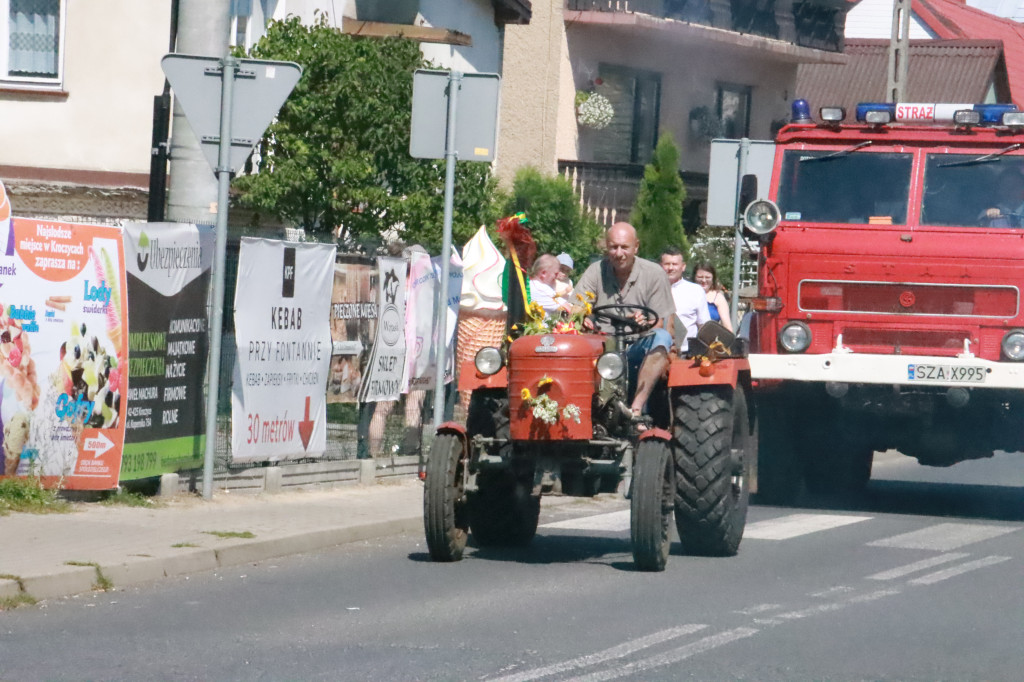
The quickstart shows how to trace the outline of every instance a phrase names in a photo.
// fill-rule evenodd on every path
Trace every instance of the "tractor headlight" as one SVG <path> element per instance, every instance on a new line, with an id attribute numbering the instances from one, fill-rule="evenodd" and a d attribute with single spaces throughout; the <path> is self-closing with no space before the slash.
<path id="1" fill-rule="evenodd" d="M 811 332 L 807 325 L 801 322 L 792 322 L 783 327 L 778 336 L 778 340 L 779 344 L 784 351 L 791 353 L 799 353 L 805 351 L 810 346 L 811 340 Z"/>
<path id="2" fill-rule="evenodd" d="M 1020 361 L 1024 360 L 1024 331 L 1020 330 L 1012 330 L 1003 337 L 1001 344 L 1002 351 L 1005 358 L 1012 361 Z"/>
<path id="3" fill-rule="evenodd" d="M 477 371 L 484 375 L 492 375 L 498 372 L 501 368 L 503 364 L 503 360 L 502 355 L 499 349 L 494 347 L 483 347 L 475 355 L 474 363 Z"/>
<path id="4" fill-rule="evenodd" d="M 617 379 L 623 375 L 625 368 L 625 364 L 623 358 L 619 353 L 609 352 L 600 356 L 597 361 L 596 367 L 599 374 L 603 379 L 611 381 Z"/>

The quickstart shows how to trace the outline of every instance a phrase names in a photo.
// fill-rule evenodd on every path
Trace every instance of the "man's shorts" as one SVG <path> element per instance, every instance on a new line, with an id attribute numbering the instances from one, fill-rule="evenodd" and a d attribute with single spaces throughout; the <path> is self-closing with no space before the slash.
<path id="1" fill-rule="evenodd" d="M 627 349 L 626 355 L 630 370 L 630 376 L 634 378 L 645 357 L 655 349 L 662 348 L 669 352 L 673 343 L 673 338 L 667 330 L 659 327 L 655 329 L 650 333 L 640 338 Z"/>

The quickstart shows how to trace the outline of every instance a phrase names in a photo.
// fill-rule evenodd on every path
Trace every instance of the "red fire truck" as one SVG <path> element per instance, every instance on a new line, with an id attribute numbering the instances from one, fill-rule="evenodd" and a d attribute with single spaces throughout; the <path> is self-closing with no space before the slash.
<path id="1" fill-rule="evenodd" d="M 1024 223 L 1024 115 L 1012 105 L 932 104 L 860 104 L 850 118 L 842 108 L 823 107 L 816 122 L 806 101 L 796 101 L 793 120 L 777 134 L 768 197 L 746 205 L 743 227 L 760 241 L 758 287 L 750 333 L 758 425 L 757 493 L 763 501 L 791 502 L 805 486 L 812 492 L 851 493 L 863 488 L 869 479 L 874 452 L 894 448 L 930 466 L 948 466 L 960 461 L 991 456 L 995 450 L 1024 450 Z"/>

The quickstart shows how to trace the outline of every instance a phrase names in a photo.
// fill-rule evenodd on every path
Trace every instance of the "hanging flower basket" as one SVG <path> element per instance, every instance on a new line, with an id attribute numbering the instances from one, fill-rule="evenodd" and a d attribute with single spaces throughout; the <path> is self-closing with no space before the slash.
<path id="1" fill-rule="evenodd" d="M 597 130 L 605 128 L 611 121 L 614 116 L 614 110 L 609 100 L 605 96 L 598 93 L 590 93 L 581 91 L 577 92 L 576 101 L 577 121 L 582 126 Z"/>

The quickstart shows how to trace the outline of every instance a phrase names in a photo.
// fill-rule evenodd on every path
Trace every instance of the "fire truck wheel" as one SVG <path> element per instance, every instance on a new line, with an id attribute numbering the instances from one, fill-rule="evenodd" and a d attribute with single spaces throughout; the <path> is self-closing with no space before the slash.
<path id="1" fill-rule="evenodd" d="M 532 487 L 508 472 L 482 473 L 477 478 L 478 490 L 469 496 L 470 510 L 470 528 L 475 542 L 480 546 L 524 546 L 530 543 L 535 535 L 539 519 L 540 497 L 532 495 Z"/>
<path id="2" fill-rule="evenodd" d="M 749 499 L 748 478 L 754 443 L 753 426 L 748 415 L 746 396 L 742 389 L 714 388 L 678 388 L 674 393 L 675 515 L 676 525 L 684 551 L 689 554 L 712 556 L 732 556 L 737 552 L 744 530 Z"/>
<path id="3" fill-rule="evenodd" d="M 638 571 L 664 571 L 670 551 L 674 487 L 672 458 L 669 444 L 665 441 L 652 439 L 643 441 L 638 446 L 633 467 L 633 476 L 631 502 L 631 537 L 634 560 Z"/>
<path id="4" fill-rule="evenodd" d="M 468 526 L 466 503 L 463 487 L 463 468 L 465 464 L 461 439 L 457 435 L 444 433 L 435 437 L 427 461 L 424 494 L 424 520 L 426 539 L 431 560 L 445 562 L 460 561 L 467 539 Z"/>
<path id="5" fill-rule="evenodd" d="M 757 500 L 761 503 L 777 505 L 792 505 L 798 500 L 803 488 L 804 476 L 796 443 L 792 437 L 794 431 L 781 410 L 771 405 L 769 400 L 760 401 L 758 406 L 757 487 Z"/>

